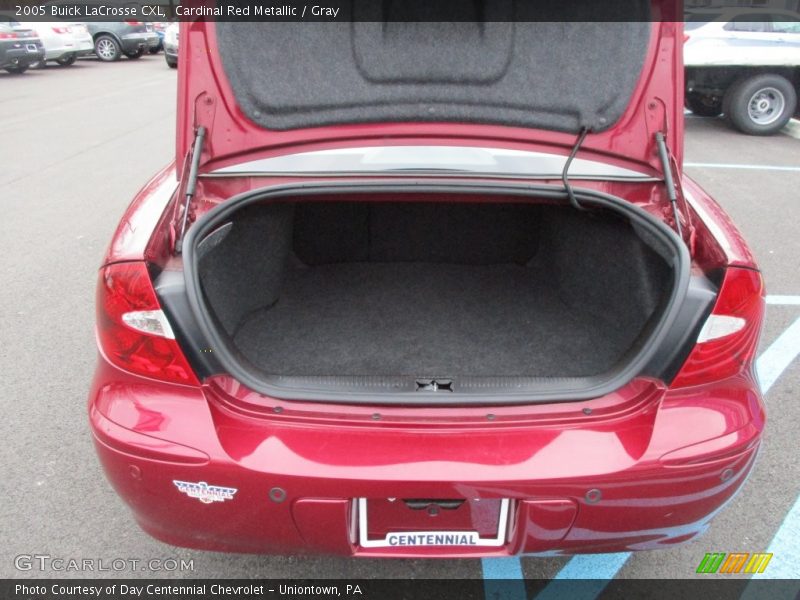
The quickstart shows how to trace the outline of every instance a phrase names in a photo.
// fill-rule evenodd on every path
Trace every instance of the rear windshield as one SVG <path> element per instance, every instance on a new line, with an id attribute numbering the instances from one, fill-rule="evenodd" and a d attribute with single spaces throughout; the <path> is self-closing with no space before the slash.
<path id="1" fill-rule="evenodd" d="M 216 23 L 219 51 L 238 104 L 251 120 L 268 129 L 283 130 L 343 123 L 408 121 L 448 121 L 513 125 L 576 132 L 585 127 L 597 132 L 610 128 L 624 114 L 640 75 L 650 42 L 649 4 L 648 0 L 619 0 L 603 5 L 602 11 L 620 10 L 620 22 L 531 22 L 537 3 L 513 2 L 516 22 L 394 22 L 314 23 Z M 381 11 L 381 3 L 371 3 L 369 10 Z M 572 6 L 591 1 L 582 0 L 568 3 Z M 630 15 L 642 15 L 633 23 Z"/>

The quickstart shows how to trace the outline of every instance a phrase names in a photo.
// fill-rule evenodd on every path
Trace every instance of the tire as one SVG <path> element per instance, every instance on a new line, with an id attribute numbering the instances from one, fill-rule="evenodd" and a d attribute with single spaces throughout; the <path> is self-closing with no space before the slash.
<path id="1" fill-rule="evenodd" d="M 691 92 L 686 95 L 685 104 L 694 115 L 701 117 L 716 117 L 722 114 L 722 100 L 712 96 L 700 94 L 695 92 Z"/>
<path id="2" fill-rule="evenodd" d="M 29 69 L 29 65 L 15 65 L 11 66 L 5 67 L 5 70 L 10 73 L 18 75 L 23 73 Z"/>
<path id="3" fill-rule="evenodd" d="M 176 69 L 178 66 L 177 60 L 165 55 L 165 57 L 166 63 L 169 68 Z"/>
<path id="4" fill-rule="evenodd" d="M 726 94 L 723 104 L 723 111 L 734 127 L 745 134 L 754 135 L 771 135 L 782 129 L 793 115 L 797 104 L 797 94 L 792 84 L 782 76 L 771 74 L 763 74 L 739 80 L 733 84 Z"/>
<path id="5" fill-rule="evenodd" d="M 128 59 L 134 60 L 138 59 L 142 57 L 145 51 L 144 47 L 139 49 L 133 52 L 126 52 L 125 55 Z"/>
<path id="6" fill-rule="evenodd" d="M 120 45 L 113 36 L 105 35 L 100 35 L 95 41 L 95 53 L 100 60 L 106 62 L 113 62 L 119 60 L 122 54 Z"/>
<path id="7" fill-rule="evenodd" d="M 67 67 L 72 65 L 77 61 L 77 56 L 74 52 L 69 54 L 61 57 L 55 60 L 59 65 L 63 67 Z"/>

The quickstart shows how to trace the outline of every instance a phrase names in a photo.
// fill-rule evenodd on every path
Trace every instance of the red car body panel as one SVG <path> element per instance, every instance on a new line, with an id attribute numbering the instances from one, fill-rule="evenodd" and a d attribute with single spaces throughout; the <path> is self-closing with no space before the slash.
<path id="1" fill-rule="evenodd" d="M 491 421 L 485 408 L 425 409 L 316 405 L 263 398 L 224 378 L 196 388 L 158 383 L 117 370 L 101 356 L 89 405 L 98 453 L 109 478 L 145 530 L 167 543 L 206 549 L 267 553 L 302 552 L 392 556 L 446 556 L 592 552 L 655 548 L 688 540 L 703 532 L 716 512 L 736 493 L 752 467 L 764 422 L 763 408 L 753 377 L 739 376 L 707 386 L 668 391 L 657 381 L 636 380 L 613 395 L 585 402 L 525 407 L 493 407 Z M 355 498 L 509 498 L 515 501 L 508 544 L 498 548 L 361 548 L 354 539 L 351 500 Z M 234 500 L 206 505 L 175 491 L 173 480 L 214 482 L 238 489 Z M 277 487 L 286 491 L 286 501 L 274 502 L 268 492 Z M 600 489 L 603 500 L 592 504 L 585 496 L 591 490 Z"/>
<path id="2" fill-rule="evenodd" d="M 740 488 L 754 463 L 764 425 L 764 410 L 751 359 L 736 374 L 702 384 L 671 388 L 657 379 L 639 377 L 610 395 L 586 401 L 524 406 L 418 407 L 343 405 L 280 400 L 252 392 L 228 376 L 213 376 L 194 386 L 171 383 L 121 370 L 101 350 L 87 408 L 97 451 L 108 478 L 144 530 L 167 543 L 211 550 L 269 553 L 306 552 L 364 556 L 458 557 L 622 551 L 664 547 L 696 538 Z M 206 125 L 210 132 L 201 161 L 203 171 L 261 157 L 333 147 L 411 144 L 485 146 L 567 153 L 574 142 L 574 135 L 525 129 L 445 123 L 336 126 L 285 132 L 266 131 L 247 121 L 234 102 L 216 52 L 213 26 L 182 22 L 176 163 L 155 176 L 138 194 L 123 217 L 103 263 L 143 262 L 161 269 L 181 269 L 181 258 L 173 255 L 175 199 L 195 125 Z M 681 165 L 683 128 L 681 24 L 656 22 L 643 76 L 628 110 L 614 129 L 590 137 L 580 155 L 656 175 L 660 174 L 653 133 L 666 129 L 674 158 Z M 498 547 L 426 546 L 365 547 L 358 543 L 356 498 L 383 502 L 391 498 L 469 499 L 449 518 L 481 531 L 492 529 L 472 502 L 510 499 L 507 542 Z M 713 200 L 685 175 L 681 180 L 693 233 L 690 241 L 694 270 L 756 269 L 755 260 L 737 229 Z M 623 196 L 665 219 L 670 215 L 660 183 L 586 182 L 579 184 Z M 223 180 L 201 179 L 196 197 L 198 214 L 238 192 L 287 180 L 236 178 Z M 204 503 L 179 491 L 174 482 L 202 482 L 236 489 L 231 500 Z M 401 508 L 380 504 L 372 527 L 383 528 L 381 517 Z M 763 301 L 757 313 L 756 334 L 763 316 Z M 408 523 L 419 523 L 419 516 L 409 514 Z"/>

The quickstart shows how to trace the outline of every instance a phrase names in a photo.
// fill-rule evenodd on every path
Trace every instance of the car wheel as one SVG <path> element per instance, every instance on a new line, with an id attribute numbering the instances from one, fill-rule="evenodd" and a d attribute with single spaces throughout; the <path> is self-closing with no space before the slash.
<path id="1" fill-rule="evenodd" d="M 110 62 L 117 61 L 121 56 L 121 49 L 119 44 L 113 37 L 106 35 L 100 35 L 95 42 L 95 53 L 101 61 Z"/>
<path id="2" fill-rule="evenodd" d="M 167 66 L 174 69 L 178 67 L 177 59 L 171 58 L 170 57 L 165 55 L 165 58 Z"/>
<path id="3" fill-rule="evenodd" d="M 126 52 L 125 54 L 129 59 L 133 60 L 138 59 L 142 57 L 145 51 L 144 47 L 139 49 L 133 52 Z"/>
<path id="4" fill-rule="evenodd" d="M 55 60 L 61 66 L 65 67 L 73 65 L 77 59 L 77 55 L 73 53 L 66 55 Z"/>
<path id="5" fill-rule="evenodd" d="M 722 100 L 714 96 L 690 92 L 685 99 L 687 108 L 694 114 L 701 117 L 716 117 L 722 114 Z"/>
<path id="6" fill-rule="evenodd" d="M 747 134 L 754 135 L 770 135 L 782 129 L 793 115 L 797 104 L 797 95 L 791 83 L 779 75 L 764 74 L 737 81 L 727 92 L 724 102 L 724 112 L 735 128 Z"/>
<path id="7" fill-rule="evenodd" d="M 6 67 L 5 68 L 6 71 L 12 74 L 21 74 L 28 70 L 29 65 L 14 65 Z"/>

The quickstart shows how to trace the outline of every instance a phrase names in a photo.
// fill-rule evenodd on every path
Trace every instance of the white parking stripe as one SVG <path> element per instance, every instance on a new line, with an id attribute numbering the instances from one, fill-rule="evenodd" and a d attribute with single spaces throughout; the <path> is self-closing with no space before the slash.
<path id="1" fill-rule="evenodd" d="M 784 295 L 766 295 L 766 303 L 769 305 L 800 305 L 800 296 Z"/>
<path id="2" fill-rule="evenodd" d="M 726 169 L 743 170 L 766 170 L 775 171 L 796 172 L 800 172 L 800 167 L 794 166 L 772 165 L 733 164 L 719 163 L 685 162 L 683 167 L 694 168 Z"/>
<path id="3" fill-rule="evenodd" d="M 794 323 L 775 340 L 761 355 L 756 362 L 756 368 L 763 394 L 766 394 L 781 374 L 797 357 L 800 353 L 800 317 Z"/>

